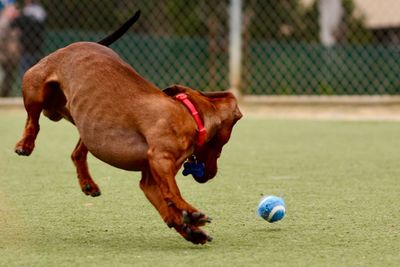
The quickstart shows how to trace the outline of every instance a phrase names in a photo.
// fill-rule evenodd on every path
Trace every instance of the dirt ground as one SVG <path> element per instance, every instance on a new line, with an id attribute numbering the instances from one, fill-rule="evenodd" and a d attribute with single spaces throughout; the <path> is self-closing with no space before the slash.
<path id="1" fill-rule="evenodd" d="M 284 119 L 305 119 L 350 120 L 400 120 L 400 97 L 396 96 L 349 96 L 309 97 L 257 97 L 250 96 L 241 98 L 240 107 L 244 114 L 253 117 L 262 117 Z"/>
<path id="2" fill-rule="evenodd" d="M 389 120 L 400 121 L 400 96 L 292 96 L 242 96 L 239 101 L 239 106 L 243 114 L 248 117 L 259 117 L 275 119 L 310 119 L 333 120 Z M 0 109 L 23 108 L 23 102 L 21 98 L 0 98 Z"/>

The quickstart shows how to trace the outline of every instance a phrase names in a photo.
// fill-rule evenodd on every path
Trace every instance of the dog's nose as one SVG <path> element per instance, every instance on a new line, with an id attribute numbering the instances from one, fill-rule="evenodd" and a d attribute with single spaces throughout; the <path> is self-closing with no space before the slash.
<path id="1" fill-rule="evenodd" d="M 217 172 L 207 172 L 201 177 L 193 176 L 195 180 L 199 183 L 205 183 L 209 180 L 215 177 L 216 173 Z"/>
<path id="2" fill-rule="evenodd" d="M 206 177 L 208 176 L 206 176 L 205 175 L 201 177 L 193 176 L 195 180 L 199 183 L 205 183 L 210 179 Z"/>

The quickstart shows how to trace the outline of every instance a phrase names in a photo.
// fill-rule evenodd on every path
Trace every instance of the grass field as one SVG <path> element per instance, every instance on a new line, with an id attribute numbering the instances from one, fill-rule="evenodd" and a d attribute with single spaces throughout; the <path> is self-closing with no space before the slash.
<path id="1" fill-rule="evenodd" d="M 239 122 L 230 142 L 226 147 L 220 160 L 219 173 L 215 179 L 204 185 L 197 184 L 192 178 L 177 176 L 183 197 L 213 218 L 213 223 L 205 228 L 214 236 L 213 242 L 203 246 L 192 245 L 166 226 L 138 187 L 139 173 L 122 172 L 91 157 L 89 162 L 92 173 L 102 190 L 102 196 L 97 198 L 86 197 L 80 190 L 70 158 L 78 136 L 74 127 L 65 122 L 54 123 L 42 117 L 36 149 L 30 158 L 19 157 L 13 153 L 13 146 L 20 137 L 26 114 L 20 110 L 0 110 L 0 266 L 304 266 L 398 266 L 400 258 L 400 122 L 317 121 L 305 120 L 276 120 L 257 118 L 245 118 Z M 268 194 L 282 195 L 287 205 L 287 215 L 280 223 L 270 224 L 258 218 L 255 213 L 258 202 L 262 196 Z"/>

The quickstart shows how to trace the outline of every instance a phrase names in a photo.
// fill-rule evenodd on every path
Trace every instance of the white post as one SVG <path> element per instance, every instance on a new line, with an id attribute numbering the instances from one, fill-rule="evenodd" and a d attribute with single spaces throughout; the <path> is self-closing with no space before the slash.
<path id="1" fill-rule="evenodd" d="M 240 93 L 241 71 L 241 44 L 242 14 L 241 10 L 242 6 L 242 0 L 231 0 L 229 16 L 230 16 L 230 27 L 229 50 L 229 67 L 230 85 L 230 89 L 237 97 Z"/>
<path id="2" fill-rule="evenodd" d="M 343 9 L 342 5 L 341 0 L 320 0 L 319 7 L 320 40 L 323 45 L 329 47 L 335 44 L 337 40 L 336 41 L 337 35 L 337 31 L 341 21 L 343 13 Z"/>

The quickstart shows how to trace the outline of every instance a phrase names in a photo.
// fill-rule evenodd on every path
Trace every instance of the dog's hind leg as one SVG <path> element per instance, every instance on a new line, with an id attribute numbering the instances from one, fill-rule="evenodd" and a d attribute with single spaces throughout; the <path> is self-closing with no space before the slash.
<path id="1" fill-rule="evenodd" d="M 27 114 L 27 118 L 22 138 L 15 146 L 15 152 L 19 155 L 29 156 L 32 152 L 34 148 L 35 144 L 35 140 L 40 129 L 39 122 L 40 115 L 43 109 L 44 102 L 46 97 L 45 86 L 39 79 L 30 79 L 27 74 L 24 78 L 23 87 L 24 104 Z"/>
<path id="2" fill-rule="evenodd" d="M 23 96 L 24 104 L 27 114 L 27 118 L 22 138 L 15 146 L 15 152 L 20 155 L 29 156 L 33 151 L 35 144 L 35 140 L 40 129 L 39 122 L 40 115 L 43 110 L 44 115 L 52 120 L 57 121 L 64 117 L 59 111 L 64 111 L 64 112 L 65 118 L 73 123 L 73 121 L 69 114 L 65 111 L 64 107 L 66 102 L 66 99 L 63 93 L 60 89 L 55 76 L 53 82 L 51 77 L 46 78 L 46 73 L 39 64 L 28 70 L 23 79 Z"/>
<path id="3" fill-rule="evenodd" d="M 22 139 L 17 143 L 15 147 L 15 151 L 18 155 L 29 156 L 32 152 L 34 148 L 35 144 L 35 140 L 40 128 L 39 124 L 39 120 L 40 114 L 42 110 L 42 103 L 36 102 L 32 103 L 26 104 L 25 105 L 28 115 L 24 130 Z"/>
<path id="4" fill-rule="evenodd" d="M 80 138 L 71 156 L 71 158 L 76 168 L 77 172 L 78 180 L 81 188 L 84 193 L 93 197 L 100 196 L 101 194 L 100 190 L 96 183 L 93 180 L 89 172 L 87 163 L 87 159 L 88 149 L 84 144 Z"/>

